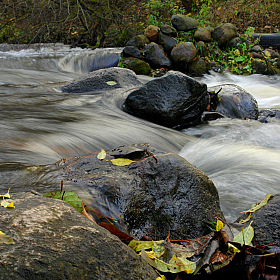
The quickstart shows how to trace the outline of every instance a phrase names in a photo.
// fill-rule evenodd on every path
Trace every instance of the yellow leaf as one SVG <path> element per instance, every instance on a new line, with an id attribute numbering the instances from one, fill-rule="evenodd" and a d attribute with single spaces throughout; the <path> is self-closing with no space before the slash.
<path id="1" fill-rule="evenodd" d="M 105 159 L 106 157 L 106 151 L 102 149 L 100 149 L 102 150 L 98 153 L 97 158 L 101 160 Z"/>
<path id="2" fill-rule="evenodd" d="M 217 10 L 220 10 L 222 8 L 220 7 L 219 6 Z"/>
<path id="3" fill-rule="evenodd" d="M 121 166 L 125 166 L 135 162 L 135 161 L 125 158 L 119 158 L 110 160 L 111 161 L 113 165 Z"/>
<path id="4" fill-rule="evenodd" d="M 269 51 L 265 50 L 264 54 L 265 54 L 266 57 L 270 57 L 271 55 Z"/>
<path id="5" fill-rule="evenodd" d="M 4 199 L 1 203 L 1 206 L 7 208 L 15 208 L 14 203 L 15 202 L 12 202 L 10 203 L 5 200 Z"/>
<path id="6" fill-rule="evenodd" d="M 250 245 L 254 236 L 254 230 L 252 226 L 251 227 L 252 221 L 249 226 L 244 229 L 242 227 L 242 231 L 235 236 L 233 240 L 233 242 L 236 242 L 241 244 L 242 245 L 246 244 L 244 245 Z"/>
<path id="7" fill-rule="evenodd" d="M 8 244 L 15 244 L 15 243 L 12 238 L 6 235 L 1 231 L 0 232 L 0 245 L 1 243 Z"/>
<path id="8" fill-rule="evenodd" d="M 10 198 L 9 190 L 11 189 L 8 189 L 8 192 L 4 195 L 0 195 L 0 197 L 6 198 Z"/>
<path id="9" fill-rule="evenodd" d="M 265 205 L 266 205 L 272 194 L 271 192 L 270 194 L 266 194 L 264 199 L 259 203 L 258 203 L 251 205 L 250 209 L 246 211 L 242 212 L 239 213 L 253 213 L 255 212 L 261 208 Z"/>
<path id="10" fill-rule="evenodd" d="M 118 83 L 114 81 L 108 81 L 105 83 L 111 86 L 116 85 Z"/>
<path id="11" fill-rule="evenodd" d="M 150 259 L 155 259 L 156 257 L 156 255 L 154 251 L 148 251 L 146 252 Z"/>
<path id="12" fill-rule="evenodd" d="M 216 231 L 220 231 L 224 226 L 223 222 L 218 219 L 217 218 Z"/>

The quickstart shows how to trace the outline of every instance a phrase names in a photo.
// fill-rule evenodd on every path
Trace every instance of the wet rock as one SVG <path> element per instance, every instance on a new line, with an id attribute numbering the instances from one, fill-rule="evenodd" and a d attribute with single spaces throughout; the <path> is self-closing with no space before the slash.
<path id="1" fill-rule="evenodd" d="M 255 52 L 250 53 L 252 54 L 253 58 L 261 59 L 264 58 L 263 54 Z"/>
<path id="2" fill-rule="evenodd" d="M 88 75 L 77 80 L 75 80 L 62 87 L 62 92 L 75 93 L 93 92 L 105 90 L 109 90 L 117 88 L 139 86 L 143 84 L 139 79 L 134 72 L 128 69 L 116 67 L 112 67 L 110 68 L 97 70 L 90 73 Z M 111 85 L 110 82 L 116 83 Z"/>
<path id="3" fill-rule="evenodd" d="M 154 68 L 167 68 L 171 67 L 171 62 L 169 58 L 165 55 L 163 47 L 153 42 L 144 47 L 144 56 L 146 61 Z"/>
<path id="4" fill-rule="evenodd" d="M 125 57 L 132 57 L 137 58 L 143 60 L 144 58 L 143 52 L 139 49 L 137 47 L 131 46 L 128 46 L 124 47 L 124 48 L 122 52 L 122 56 Z"/>
<path id="5" fill-rule="evenodd" d="M 259 115 L 259 120 L 262 121 L 264 119 L 271 118 L 275 118 L 280 119 L 280 109 L 262 109 L 264 110 L 260 110 Z"/>
<path id="6" fill-rule="evenodd" d="M 136 116 L 167 127 L 182 127 L 187 126 L 190 121 L 198 118 L 207 107 L 209 103 L 209 97 L 206 85 L 198 82 L 188 76 L 176 71 L 169 71 L 167 74 L 160 78 L 149 82 L 139 89 L 132 92 L 127 98 L 124 104 L 124 110 L 129 113 Z"/>
<path id="7" fill-rule="evenodd" d="M 180 43 L 173 48 L 171 52 L 171 57 L 174 62 L 180 64 L 184 64 L 189 63 L 195 58 L 197 50 L 196 49 L 192 42 L 183 42 L 181 43 Z"/>
<path id="8" fill-rule="evenodd" d="M 219 101 L 217 107 L 213 109 L 219 113 L 227 117 L 232 118 L 247 119 L 245 118 L 252 119 L 258 119 L 258 107 L 257 102 L 253 96 L 249 93 L 243 89 L 235 85 L 229 85 L 225 85 L 217 86 L 209 88 L 209 91 L 213 91 L 217 92 L 220 90 L 218 94 Z"/>
<path id="9" fill-rule="evenodd" d="M 126 46 L 133 46 L 139 49 L 143 48 L 145 45 L 150 43 L 150 42 L 146 36 L 144 35 L 138 35 L 134 37 L 127 42 Z"/>
<path id="10" fill-rule="evenodd" d="M 0 208 L 0 216 L 1 230 L 15 241 L 14 245 L 1 244 L 0 265 L 0 278 L 5 279 L 26 280 L 55 279 L 59 280 L 66 279 L 149 279 L 154 280 L 157 276 L 153 269 L 136 254 L 116 237 L 104 229 L 89 220 L 65 202 L 56 199 L 46 198 L 28 193 L 12 194 L 12 200 L 15 204 L 15 209 Z"/>
<path id="11" fill-rule="evenodd" d="M 146 29 L 145 31 L 145 35 L 149 40 L 149 41 L 153 42 L 157 42 L 158 41 L 158 37 L 160 30 L 160 28 L 158 27 L 153 25 L 149 25 Z"/>
<path id="12" fill-rule="evenodd" d="M 210 42 L 212 40 L 211 33 L 210 31 L 205 28 L 199 28 L 195 31 L 194 35 L 194 39 L 197 41 Z"/>
<path id="13" fill-rule="evenodd" d="M 127 68 L 133 71 L 138 75 L 147 75 L 151 72 L 151 68 L 149 64 L 146 62 L 142 60 L 135 58 L 126 58 L 122 60 L 122 64 Z"/>
<path id="14" fill-rule="evenodd" d="M 167 238 L 170 228 L 170 239 L 186 239 L 198 237 L 207 233 L 206 223 L 215 219 L 215 215 L 224 218 L 219 206 L 218 193 L 212 181 L 201 171 L 192 165 L 179 155 L 154 149 L 147 144 L 138 144 L 120 147 L 107 151 L 106 159 L 102 161 L 97 159 L 97 153 L 92 153 L 78 158 L 64 159 L 60 162 L 64 168 L 62 172 L 64 180 L 69 180 L 88 191 L 90 195 L 95 197 L 97 202 L 96 206 L 106 211 L 106 216 L 120 220 L 113 223 L 117 226 L 121 226 L 123 221 L 127 227 L 127 232 L 139 238 L 145 236 L 155 239 L 155 235 L 158 240 Z M 137 161 L 127 166 L 115 166 L 109 160 L 121 157 L 132 159 Z"/>
<path id="15" fill-rule="evenodd" d="M 177 31 L 190 31 L 195 29 L 198 27 L 198 23 L 197 20 L 194 19 L 185 15 L 177 14 L 178 15 L 173 15 L 171 18 L 171 22 L 174 27 L 175 27 Z"/>
<path id="16" fill-rule="evenodd" d="M 254 228 L 254 234 L 253 245 L 268 245 L 277 243 L 280 244 L 280 194 L 276 194 L 271 197 L 267 204 L 261 208 L 251 215 L 251 221 L 253 221 L 252 227 Z M 237 219 L 238 223 L 242 218 L 246 218 L 246 214 Z M 248 225 L 249 224 L 244 224 L 244 227 Z"/>
<path id="17" fill-rule="evenodd" d="M 208 72 L 208 66 L 204 59 L 200 58 L 196 58 L 189 66 L 187 69 L 188 74 L 189 74 L 194 77 L 200 77 L 204 74 L 207 74 Z"/>
<path id="18" fill-rule="evenodd" d="M 177 40 L 160 32 L 159 34 L 158 41 L 160 45 L 164 48 L 165 52 L 170 53 L 173 48 L 177 43 Z"/>
<path id="19" fill-rule="evenodd" d="M 236 28 L 233 24 L 229 23 L 226 23 L 226 24 L 216 27 L 212 33 L 212 38 L 216 41 L 217 41 L 220 46 L 222 46 L 224 45 L 232 39 L 236 37 L 238 37 L 237 29 Z"/>
<path id="20" fill-rule="evenodd" d="M 177 30 L 173 27 L 169 25 L 165 24 L 164 24 L 160 26 L 160 31 L 164 34 L 171 37 L 177 37 Z"/>

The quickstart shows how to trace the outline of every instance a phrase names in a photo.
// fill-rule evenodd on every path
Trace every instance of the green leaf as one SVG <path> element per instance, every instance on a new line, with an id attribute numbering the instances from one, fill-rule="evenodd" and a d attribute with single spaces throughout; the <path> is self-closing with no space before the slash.
<path id="1" fill-rule="evenodd" d="M 135 162 L 135 161 L 125 158 L 119 158 L 110 160 L 108 161 L 111 161 L 113 165 L 121 166 L 125 166 Z"/>
<path id="2" fill-rule="evenodd" d="M 65 201 L 66 202 L 75 208 L 78 212 L 82 213 L 83 211 L 83 204 L 81 198 L 74 192 L 62 191 L 58 191 L 56 192 L 49 192 L 43 195 L 44 197 L 48 197 Z"/>
<path id="3" fill-rule="evenodd" d="M 252 221 L 249 226 L 244 229 L 242 227 L 242 231 L 240 232 L 234 237 L 233 242 L 236 242 L 241 244 L 242 245 L 246 244 L 244 245 L 250 245 L 254 236 L 254 230 L 252 226 L 251 227 Z"/>
<path id="4" fill-rule="evenodd" d="M 97 158 L 101 160 L 105 159 L 106 157 L 106 151 L 102 149 L 100 149 L 102 150 L 98 153 Z"/>
<path id="5" fill-rule="evenodd" d="M 8 244 L 15 244 L 15 243 L 12 238 L 6 235 L 1 231 L 0 232 L 0 244 L 2 243 L 10 245 Z"/>
<path id="6" fill-rule="evenodd" d="M 114 81 L 108 81 L 105 83 L 111 86 L 116 85 L 118 83 Z"/>
<path id="7" fill-rule="evenodd" d="M 272 194 L 272 193 L 265 195 L 265 197 L 260 203 L 252 204 L 249 210 L 242 212 L 240 213 L 253 213 L 260 209 L 261 208 L 265 205 L 266 205 Z"/>

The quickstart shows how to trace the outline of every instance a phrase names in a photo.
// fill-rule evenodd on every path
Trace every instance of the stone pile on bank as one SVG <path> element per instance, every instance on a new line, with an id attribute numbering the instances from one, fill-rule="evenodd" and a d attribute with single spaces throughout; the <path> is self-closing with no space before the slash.
<path id="1" fill-rule="evenodd" d="M 159 27 L 151 25 L 146 28 L 144 34 L 135 36 L 128 41 L 123 51 L 123 58 L 119 65 L 130 69 L 139 74 L 147 75 L 151 73 L 152 69 L 178 70 L 191 76 L 201 76 L 212 70 L 218 72 L 222 71 L 220 65 L 215 60 L 211 61 L 211 52 L 215 51 L 212 46 L 216 44 L 218 51 L 226 52 L 229 49 L 241 50 L 242 46 L 247 45 L 246 50 L 251 58 L 250 65 L 252 69 L 252 73 L 265 74 L 280 74 L 280 64 L 279 53 L 270 48 L 264 49 L 248 37 L 246 38 L 239 36 L 237 29 L 233 24 L 229 23 L 220 25 L 215 28 L 209 27 L 200 27 L 197 21 L 193 18 L 182 15 L 174 15 L 171 19 L 171 25 L 164 24 Z M 241 55 L 236 52 L 236 56 Z"/>

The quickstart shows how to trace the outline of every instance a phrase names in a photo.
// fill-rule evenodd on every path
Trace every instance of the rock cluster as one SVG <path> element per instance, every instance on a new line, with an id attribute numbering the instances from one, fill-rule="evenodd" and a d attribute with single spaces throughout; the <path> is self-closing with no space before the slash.
<path id="1" fill-rule="evenodd" d="M 128 41 L 122 55 L 126 58 L 122 63 L 122 66 L 132 69 L 130 64 L 136 64 L 135 60 L 141 60 L 146 62 L 150 65 L 151 69 L 147 71 L 147 68 L 137 70 L 137 74 L 146 74 L 153 69 L 161 68 L 178 70 L 192 76 L 201 76 L 211 70 L 222 71 L 216 64 L 214 59 L 212 62 L 205 58 L 211 51 L 211 46 L 215 44 L 222 50 L 229 48 L 239 50 L 244 43 L 254 45 L 254 39 L 250 42 L 239 35 L 235 26 L 230 23 L 221 24 L 215 28 L 209 27 L 200 27 L 196 20 L 187 16 L 178 14 L 171 17 L 171 25 L 164 24 L 159 27 L 152 25 L 148 26 L 143 35 L 137 35 Z M 249 46 L 246 51 L 250 51 L 251 61 L 251 68 L 254 73 L 265 74 L 280 74 L 280 63 L 279 54 L 269 48 L 264 49 L 257 44 L 251 51 Z M 133 58 L 135 62 L 129 62 Z"/>

